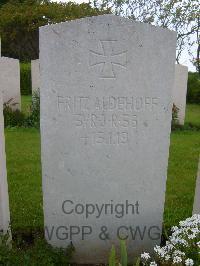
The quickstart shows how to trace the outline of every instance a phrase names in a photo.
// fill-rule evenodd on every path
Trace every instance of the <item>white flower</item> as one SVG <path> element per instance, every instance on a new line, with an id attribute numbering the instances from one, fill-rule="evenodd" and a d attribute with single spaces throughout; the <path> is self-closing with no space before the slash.
<path id="1" fill-rule="evenodd" d="M 161 247 L 157 245 L 154 247 L 154 251 L 156 252 L 161 249 Z"/>
<path id="2" fill-rule="evenodd" d="M 181 256 L 179 257 L 184 256 L 185 256 L 185 253 L 178 250 L 175 250 L 173 254 L 175 256 Z"/>
<path id="3" fill-rule="evenodd" d="M 186 226 L 187 222 L 186 224 L 186 221 L 181 221 L 180 220 L 179 225 L 182 227 Z"/>
<path id="4" fill-rule="evenodd" d="M 180 229 L 176 226 L 174 226 L 171 228 L 172 232 L 178 231 L 176 230 Z"/>
<path id="5" fill-rule="evenodd" d="M 150 266 L 157 266 L 157 263 L 154 261 L 150 263 Z"/>
<path id="6" fill-rule="evenodd" d="M 143 252 L 145 253 L 141 254 L 141 258 L 145 260 L 151 259 L 150 258 L 150 257 L 149 253 Z"/>
<path id="7" fill-rule="evenodd" d="M 185 260 L 185 265 L 188 266 L 193 266 L 194 264 L 193 260 L 188 258 L 189 259 Z"/>
<path id="8" fill-rule="evenodd" d="M 182 258 L 178 256 L 176 256 L 173 258 L 173 262 L 174 264 L 177 263 L 181 263 L 182 262 Z"/>
<path id="9" fill-rule="evenodd" d="M 194 234 L 190 234 L 192 235 L 188 235 L 188 239 L 193 239 L 197 236 Z"/>
<path id="10" fill-rule="evenodd" d="M 166 255 L 164 259 L 166 260 L 164 261 L 169 261 L 171 257 L 169 256 L 171 255 Z"/>
<path id="11" fill-rule="evenodd" d="M 187 247 L 188 246 L 188 242 L 186 240 L 179 237 L 176 237 L 172 236 L 171 235 L 170 240 L 172 243 L 172 244 L 177 245 L 175 244 L 180 244 Z"/>
<path id="12" fill-rule="evenodd" d="M 198 228 L 196 227 L 192 228 L 191 229 L 192 233 L 197 234 L 200 232 Z"/>
<path id="13" fill-rule="evenodd" d="M 171 251 L 175 248 L 168 240 L 166 243 L 166 247 L 165 245 L 167 251 Z"/>
<path id="14" fill-rule="evenodd" d="M 164 258 L 166 254 L 165 248 L 163 246 L 163 248 L 159 246 L 155 246 L 154 249 L 154 250 L 157 254 L 159 257 Z"/>
<path id="15" fill-rule="evenodd" d="M 190 247 L 194 247 L 198 248 L 198 254 L 200 254 L 200 243 L 199 239 L 200 233 L 200 214 L 196 214 L 190 217 L 183 221 L 180 221 L 179 226 L 172 227 L 172 233 L 169 239 L 163 247 L 159 246 L 155 246 L 154 249 L 155 254 L 162 262 L 169 263 L 175 265 L 179 265 L 192 266 L 197 262 L 189 258 L 187 260 L 185 252 L 187 252 Z M 148 263 L 149 266 L 157 266 L 156 262 L 150 262 L 150 257 L 149 253 L 143 253 L 140 257 L 146 261 L 142 263 Z M 184 250 L 182 251 L 178 249 Z"/>

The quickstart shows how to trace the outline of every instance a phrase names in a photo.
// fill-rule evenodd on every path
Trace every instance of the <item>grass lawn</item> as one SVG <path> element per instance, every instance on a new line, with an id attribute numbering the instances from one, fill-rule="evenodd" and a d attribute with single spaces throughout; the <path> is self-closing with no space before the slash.
<path id="1" fill-rule="evenodd" d="M 42 203 L 41 176 L 40 149 L 40 138 L 39 131 L 35 129 L 25 129 L 19 128 L 17 129 L 10 129 L 6 130 L 6 143 L 7 165 L 9 188 L 10 205 L 11 209 L 11 215 L 12 227 L 15 232 L 16 229 L 21 230 L 28 227 L 31 228 L 42 228 L 43 224 Z"/>
<path id="2" fill-rule="evenodd" d="M 32 229 L 33 230 L 42 230 L 43 226 L 42 196 L 41 181 L 40 145 L 40 135 L 38 130 L 34 129 L 29 129 L 17 128 L 15 129 L 6 129 L 5 133 L 6 137 L 6 147 L 9 189 L 10 201 L 12 230 L 17 231 Z M 171 134 L 171 141 L 169 162 L 167 186 L 166 201 L 165 207 L 164 222 L 167 227 L 177 224 L 180 219 L 183 219 L 191 215 L 194 193 L 198 161 L 198 157 L 200 152 L 200 131 L 190 131 L 176 131 Z M 198 123 L 198 114 L 200 114 L 200 106 L 196 105 L 189 105 L 187 108 L 187 122 L 193 122 Z M 31 99 L 30 95 L 23 97 L 23 110 L 27 110 Z"/>
<path id="3" fill-rule="evenodd" d="M 11 216 L 11 227 L 14 239 L 12 252 L 0 250 L 0 265 L 10 265 L 14 266 L 23 265 L 43 265 L 47 266 L 58 265 L 68 265 L 69 259 L 71 252 L 65 252 L 53 249 L 44 241 L 43 234 L 42 185 L 40 156 L 40 134 L 37 129 L 29 128 L 13 128 L 5 129 L 7 162 L 9 192 Z M 166 196 L 164 218 L 164 225 L 166 229 L 176 224 L 181 220 L 184 219 L 192 214 L 192 209 L 196 179 L 198 161 L 198 157 L 200 152 L 200 130 L 178 130 L 171 133 L 171 140 L 168 173 Z M 200 125 L 200 106 L 196 105 L 187 105 L 186 123 L 191 123 L 195 125 Z M 31 96 L 24 96 L 22 99 L 22 110 L 27 114 L 31 101 Z"/>
<path id="4" fill-rule="evenodd" d="M 198 163 L 198 159 L 200 152 L 200 131 L 176 131 L 171 134 L 170 154 L 169 158 L 168 175 L 166 197 L 164 219 L 165 226 L 170 227 L 176 224 L 181 220 L 191 216 L 192 212 L 193 203 L 194 197 L 194 193 L 196 182 L 197 169 Z"/>
<path id="5" fill-rule="evenodd" d="M 22 110 L 25 114 L 29 113 L 30 109 L 31 102 L 32 100 L 32 96 L 28 95 L 24 96 L 22 96 L 21 106 Z"/>
<path id="6" fill-rule="evenodd" d="M 49 266 L 56 265 L 60 266 L 68 265 L 71 251 L 65 252 L 53 249 L 44 241 L 43 234 L 42 185 L 40 156 L 40 134 L 38 130 L 29 128 L 13 128 L 5 129 L 7 162 L 9 192 L 11 215 L 11 228 L 14 239 L 12 251 L 7 249 L 5 251 L 0 249 L 0 265 L 10 265 L 14 266 L 23 265 L 42 265 Z M 196 130 L 178 130 L 171 133 L 171 140 L 169 162 L 167 185 L 164 219 L 164 225 L 166 229 L 176 224 L 182 219 L 184 219 L 192 214 L 192 209 L 198 161 L 198 157 L 200 152 L 200 131 Z M 196 105 L 187 105 L 186 122 L 196 125 L 200 125 L 199 113 L 200 115 L 200 106 Z M 28 113 L 31 100 L 31 96 L 26 96 L 22 98 L 22 110 L 26 113 Z"/>
<path id="7" fill-rule="evenodd" d="M 200 127 L 200 105 L 196 104 L 188 104 L 186 110 L 185 124 L 186 123 L 190 123 L 199 127 Z"/>
<path id="8" fill-rule="evenodd" d="M 10 201 L 12 228 L 14 231 L 30 229 L 42 230 L 43 226 L 42 196 L 41 183 L 40 145 L 40 136 L 38 131 L 34 129 L 6 129 L 6 143 L 7 163 Z M 164 219 L 166 227 L 176 224 L 181 219 L 183 219 L 191 215 L 193 201 L 198 160 L 198 156 L 200 152 L 200 131 L 177 131 L 172 133 L 171 140 L 169 164 L 165 211 Z"/>

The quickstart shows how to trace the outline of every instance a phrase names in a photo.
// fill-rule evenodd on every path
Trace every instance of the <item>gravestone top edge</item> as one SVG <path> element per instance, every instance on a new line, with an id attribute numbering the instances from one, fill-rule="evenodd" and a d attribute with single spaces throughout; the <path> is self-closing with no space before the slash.
<path id="1" fill-rule="evenodd" d="M 175 66 L 181 67 L 187 69 L 188 69 L 188 66 L 181 64 L 175 64 Z"/>
<path id="2" fill-rule="evenodd" d="M 1 62 L 2 61 L 7 60 L 19 62 L 19 59 L 7 57 L 1 56 L 3 57 L 0 57 Z"/>
<path id="3" fill-rule="evenodd" d="M 86 22 L 86 23 L 93 22 L 100 20 L 102 20 L 103 23 L 106 23 L 105 19 L 109 18 L 117 20 L 122 22 L 123 23 L 130 23 L 133 25 L 138 25 L 143 26 L 146 28 L 157 30 L 163 32 L 167 32 L 176 36 L 177 34 L 177 32 L 170 30 L 166 28 L 163 28 L 159 26 L 155 26 L 148 23 L 146 23 L 127 18 L 112 14 L 103 14 L 105 15 L 100 15 L 88 17 L 85 17 L 78 19 L 71 20 L 53 24 L 43 26 L 39 27 L 39 32 L 48 31 L 48 29 L 56 28 L 62 25 L 63 26 L 71 24 L 83 23 Z"/>

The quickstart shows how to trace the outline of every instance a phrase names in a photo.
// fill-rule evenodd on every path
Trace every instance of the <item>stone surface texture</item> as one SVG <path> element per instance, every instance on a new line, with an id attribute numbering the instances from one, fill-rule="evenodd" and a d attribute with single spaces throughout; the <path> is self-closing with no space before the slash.
<path id="1" fill-rule="evenodd" d="M 40 87 L 40 74 L 39 59 L 35 60 L 32 60 L 31 63 L 31 70 L 32 86 L 32 94 L 35 90 L 36 92 Z"/>
<path id="2" fill-rule="evenodd" d="M 193 214 L 200 214 L 200 159 L 199 157 L 198 171 L 197 176 L 196 187 L 195 196 L 193 208 Z"/>
<path id="3" fill-rule="evenodd" d="M 8 190 L 7 180 L 6 161 L 5 150 L 4 131 L 3 111 L 3 108 L 2 93 L 0 91 L 0 232 L 7 233 L 9 229 L 10 216 L 9 209 Z"/>
<path id="4" fill-rule="evenodd" d="M 0 77 L 1 87 L 3 95 L 3 102 L 5 103 L 9 103 L 9 104 L 13 110 L 19 109 L 20 111 L 21 107 L 21 103 L 20 84 L 20 69 L 19 60 L 17 59 L 9 58 L 5 57 L 1 57 L 0 60 Z"/>
<path id="5" fill-rule="evenodd" d="M 173 93 L 172 92 L 173 98 L 173 102 L 179 110 L 178 113 L 178 120 L 179 124 L 184 125 L 185 117 L 186 102 L 187 88 L 188 72 L 188 68 L 185 66 L 178 64 L 176 64 L 175 67 L 175 76 L 174 80 Z"/>
<path id="6" fill-rule="evenodd" d="M 118 235 L 123 238 L 127 238 L 128 253 L 130 257 L 139 254 L 142 250 L 151 251 L 155 245 L 160 243 L 160 236 L 163 218 L 171 122 L 172 89 L 174 78 L 174 68 L 176 44 L 176 34 L 168 30 L 136 22 L 113 15 L 105 15 L 47 26 L 40 28 L 40 61 L 41 83 L 41 126 L 43 182 L 45 229 L 47 241 L 54 246 L 65 247 L 72 242 L 76 250 L 74 260 L 79 263 L 107 263 L 110 249 L 112 244 L 119 245 Z M 119 217 L 120 208 L 117 204 L 125 206 L 126 202 L 135 204 L 135 214 L 130 206 L 123 216 Z M 81 206 L 92 203 L 95 207 L 95 212 L 87 217 Z M 104 206 L 110 204 L 98 219 L 97 206 Z M 134 241 L 134 231 L 138 227 L 144 234 L 143 240 L 137 233 Z M 105 239 L 101 233 L 106 226 L 109 237 Z M 83 231 L 88 233 L 82 241 Z M 70 236 L 70 230 L 77 234 Z M 90 204 L 90 213 L 94 209 Z M 136 206 L 138 201 L 138 211 Z"/>

